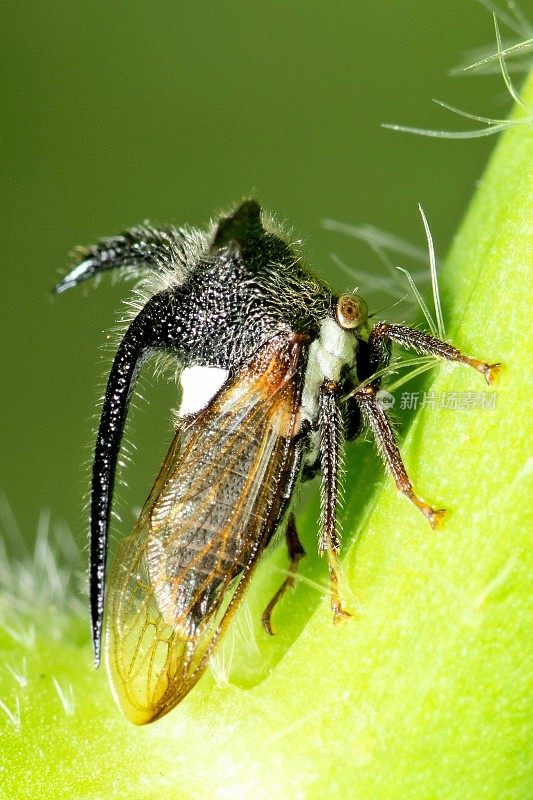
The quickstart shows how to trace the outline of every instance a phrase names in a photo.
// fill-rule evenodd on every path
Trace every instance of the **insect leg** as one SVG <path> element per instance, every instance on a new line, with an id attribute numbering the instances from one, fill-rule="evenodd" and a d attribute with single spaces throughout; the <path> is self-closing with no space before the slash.
<path id="1" fill-rule="evenodd" d="M 61 293 L 94 276 L 103 271 L 126 267 L 161 269 L 166 266 L 179 264 L 183 259 L 183 244 L 185 237 L 184 231 L 173 227 L 160 229 L 147 225 L 132 228 L 119 235 L 103 239 L 91 247 L 80 249 L 81 257 L 76 265 L 70 271 L 54 288 L 54 293 Z"/>
<path id="2" fill-rule="evenodd" d="M 286 539 L 289 557 L 289 573 L 268 604 L 263 612 L 261 620 L 265 631 L 271 635 L 275 635 L 271 623 L 271 616 L 274 608 L 289 588 L 293 588 L 295 584 L 295 577 L 300 560 L 305 556 L 305 551 L 300 541 L 295 522 L 294 515 L 291 513 L 289 517 L 286 533 Z"/>
<path id="3" fill-rule="evenodd" d="M 411 348 L 419 352 L 447 360 L 462 363 L 472 367 L 483 374 L 489 385 L 494 381 L 499 370 L 500 364 L 489 364 L 480 360 L 472 358 L 462 353 L 456 348 L 424 332 L 394 323 L 380 322 L 371 331 L 368 343 L 368 356 L 370 364 L 374 371 L 380 369 L 390 356 L 390 350 L 391 342 L 394 341 L 407 348 Z"/>
<path id="4" fill-rule="evenodd" d="M 436 529 L 446 512 L 442 509 L 434 509 L 416 495 L 403 463 L 401 455 L 395 439 L 393 429 L 384 409 L 377 399 L 378 387 L 371 385 L 360 387 L 355 391 L 354 396 L 360 408 L 364 420 L 371 429 L 376 439 L 379 452 L 394 478 L 397 488 L 410 499 L 413 504 L 421 511 L 428 520 L 432 528 Z"/>
<path id="5" fill-rule="evenodd" d="M 321 498 L 321 530 L 319 542 L 319 553 L 327 552 L 331 589 L 331 604 L 335 623 L 351 616 L 342 606 L 339 591 L 338 581 L 339 567 L 338 554 L 340 547 L 340 540 L 338 531 L 337 512 L 339 501 L 339 476 L 343 439 L 343 421 L 337 399 L 340 388 L 338 384 L 332 381 L 326 381 L 320 389 L 318 422 L 320 433 L 320 448 L 322 475 Z"/>
<path id="6" fill-rule="evenodd" d="M 92 633 L 95 662 L 98 666 L 100 656 L 104 603 L 105 579 L 108 531 L 116 465 L 129 403 L 134 383 L 141 365 L 155 350 L 170 346 L 169 333 L 158 321 L 170 319 L 169 297 L 165 292 L 152 297 L 133 321 L 121 342 L 112 365 L 104 398 L 95 449 L 92 474 L 90 525 L 90 574 L 89 579 Z"/>

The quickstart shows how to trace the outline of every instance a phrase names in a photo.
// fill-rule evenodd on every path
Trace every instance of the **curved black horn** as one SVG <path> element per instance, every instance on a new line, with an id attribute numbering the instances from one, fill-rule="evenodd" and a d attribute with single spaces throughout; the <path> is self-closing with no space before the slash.
<path id="1" fill-rule="evenodd" d="M 111 369 L 104 398 L 96 443 L 92 474 L 90 525 L 90 600 L 92 633 L 95 662 L 98 667 L 100 659 L 104 604 L 106 561 L 109 524 L 116 466 L 131 394 L 140 367 L 149 356 L 157 350 L 173 346 L 167 322 L 171 319 L 171 297 L 165 292 L 152 297 L 130 325 L 120 344 Z M 167 326 L 161 323 L 166 320 Z"/>

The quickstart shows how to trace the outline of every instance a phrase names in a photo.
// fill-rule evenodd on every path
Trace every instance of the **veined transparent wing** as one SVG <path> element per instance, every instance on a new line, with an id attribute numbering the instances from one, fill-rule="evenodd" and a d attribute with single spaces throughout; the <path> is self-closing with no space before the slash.
<path id="1" fill-rule="evenodd" d="M 267 342 L 250 362 L 218 392 L 211 402 L 177 433 L 133 533 L 120 543 L 109 578 L 106 603 L 106 662 L 117 700 L 128 718 L 139 725 L 161 717 L 179 703 L 201 676 L 215 647 L 227 627 L 247 587 L 258 558 L 274 532 L 286 503 L 285 488 L 298 465 L 298 449 L 295 444 L 302 379 L 303 351 L 308 337 L 284 332 Z"/>

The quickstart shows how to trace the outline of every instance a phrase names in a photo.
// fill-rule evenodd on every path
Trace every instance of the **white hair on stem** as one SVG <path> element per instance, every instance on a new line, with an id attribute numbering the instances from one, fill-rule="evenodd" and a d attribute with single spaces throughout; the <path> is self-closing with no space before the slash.
<path id="1" fill-rule="evenodd" d="M 230 682 L 229 678 L 234 657 L 235 649 L 235 632 L 231 627 L 220 647 L 209 659 L 209 667 L 218 688 L 224 688 L 229 686 Z"/>
<path id="2" fill-rule="evenodd" d="M 304 575 L 300 572 L 293 573 L 286 569 L 278 566 L 275 571 L 281 574 L 284 578 L 291 577 L 295 580 L 295 589 L 298 584 L 303 584 L 308 586 L 317 591 L 322 597 L 331 598 L 331 588 L 329 583 L 324 577 L 324 582 L 316 581 Z"/>
<path id="3" fill-rule="evenodd" d="M 506 65 L 508 72 L 519 73 L 526 73 L 530 67 L 528 56 L 533 50 L 533 30 L 531 27 L 523 34 L 526 38 L 516 41 L 509 40 L 501 50 L 494 52 L 493 46 L 484 46 L 472 49 L 465 56 L 461 64 L 449 70 L 448 75 L 453 76 L 466 76 L 470 74 L 481 75 L 493 75 L 501 73 L 499 59 L 500 55 L 506 58 Z"/>
<path id="4" fill-rule="evenodd" d="M 53 684 L 60 701 L 62 708 L 67 716 L 73 716 L 75 709 L 75 701 L 73 688 L 70 682 L 64 686 L 54 677 L 52 679 Z"/>
<path id="5" fill-rule="evenodd" d="M 38 521 L 35 543 L 32 550 L 27 547 L 22 536 L 16 542 L 11 540 L 13 533 L 19 529 L 7 500 L 4 496 L 0 502 L 2 527 L 0 531 L 4 536 L 0 540 L 0 626 L 13 640 L 29 649 L 35 644 L 36 625 L 40 631 L 41 622 L 35 614 L 35 609 L 46 607 L 58 609 L 52 626 L 49 618 L 42 620 L 44 632 L 52 636 L 59 635 L 65 611 L 80 616 L 85 613 L 84 593 L 85 576 L 81 568 L 81 553 L 65 523 L 52 523 L 50 512 L 42 511 Z"/>
<path id="6" fill-rule="evenodd" d="M 508 119 L 496 119 L 466 112 L 442 101 L 432 100 L 442 107 L 460 116 L 485 124 L 485 128 L 463 131 L 454 131 L 430 129 L 402 125 L 391 123 L 383 123 L 382 127 L 396 131 L 435 138 L 454 139 L 466 139 L 477 138 L 496 134 L 510 127 L 533 124 L 533 116 L 530 109 L 523 101 L 513 84 L 506 61 L 506 56 L 532 47 L 533 43 L 533 38 L 529 38 L 508 48 L 504 48 L 498 23 L 498 14 L 492 5 L 481 0 L 482 4 L 492 10 L 497 50 L 496 52 L 464 68 L 464 70 L 473 69 L 492 60 L 497 60 L 500 72 L 507 90 L 514 103 L 520 107 L 528 116 Z M 507 16 L 504 21 L 511 28 Z M 531 30 L 527 22 L 529 32 Z"/>
<path id="7" fill-rule="evenodd" d="M 507 67 L 505 59 L 502 53 L 502 45 L 501 36 L 497 20 L 496 14 L 493 13 L 493 17 L 497 47 L 498 59 L 502 76 L 507 89 L 514 102 L 527 112 L 531 111 L 530 110 L 520 97 L 511 80 Z"/>
<path id="8" fill-rule="evenodd" d="M 15 697 L 15 705 L 14 709 L 9 707 L 5 702 L 0 699 L 0 709 L 5 715 L 9 724 L 18 732 L 20 732 L 21 726 L 21 719 L 20 700 L 18 694 Z"/>
<path id="9" fill-rule="evenodd" d="M 521 36 L 528 35 L 533 31 L 532 27 L 519 5 L 515 0 L 506 0 L 506 5 L 510 13 L 505 12 L 499 5 L 491 0 L 477 0 L 477 2 L 490 12 L 494 17 L 498 19 L 516 34 Z"/>
<path id="10" fill-rule="evenodd" d="M 240 612 L 237 617 L 233 626 L 235 633 L 239 638 L 245 648 L 248 652 L 259 653 L 259 647 L 255 635 L 253 618 L 248 603 L 244 602 Z"/>
<path id="11" fill-rule="evenodd" d="M 28 685 L 27 660 L 25 656 L 21 660 L 20 664 L 16 665 L 8 663 L 4 664 L 5 668 L 10 674 L 19 686 L 23 688 Z"/>
<path id="12" fill-rule="evenodd" d="M 376 290 L 399 300 L 405 298 L 405 292 L 402 293 L 401 288 L 394 283 L 390 278 L 374 275 L 370 276 L 368 273 L 345 264 L 336 254 L 332 253 L 331 257 L 335 264 L 347 275 L 353 279 L 355 278 L 359 284 L 363 286 L 369 284 Z M 412 299 L 408 297 L 408 301 L 412 302 Z M 353 290 L 358 290 L 358 287 Z"/>
<path id="13" fill-rule="evenodd" d="M 431 281 L 436 321 L 436 327 L 438 335 L 441 339 L 445 339 L 445 331 L 442 313 L 438 283 L 436 261 L 432 235 L 426 215 L 420 203 L 418 205 L 423 222 L 427 240 L 429 256 Z"/>
<path id="14" fill-rule="evenodd" d="M 423 249 L 389 232 L 381 230 L 374 226 L 367 224 L 358 226 L 326 218 L 322 220 L 322 225 L 325 229 L 347 234 L 367 243 L 373 248 L 380 248 L 383 250 L 410 257 L 420 262 L 425 262 L 426 254 Z"/>
<path id="15" fill-rule="evenodd" d="M 421 309 L 430 330 L 433 335 L 436 335 L 436 331 L 435 324 L 427 306 L 411 275 L 407 269 L 398 266 L 396 269 L 405 275 L 408 281 L 410 287 Z"/>
<path id="16" fill-rule="evenodd" d="M 529 38 L 503 48 L 494 53 L 492 50 L 481 58 L 464 66 L 457 68 L 457 72 L 465 73 L 474 71 L 478 73 L 494 74 L 501 71 L 501 58 L 507 59 L 510 57 L 527 55 L 533 51 L 533 38 Z M 528 64 L 524 63 L 519 63 L 517 71 L 526 71 Z M 513 68 L 506 62 L 506 68 L 508 72 Z M 450 74 L 457 74 L 454 70 Z M 482 49 L 486 52 L 486 47 Z"/>
<path id="17" fill-rule="evenodd" d="M 353 281 L 360 285 L 363 292 L 366 286 L 371 289 L 378 295 L 384 295 L 398 301 L 388 308 L 404 303 L 411 306 L 419 304 L 420 292 L 406 292 L 405 286 L 389 253 L 408 258 L 418 263 L 427 263 L 427 251 L 389 232 L 381 230 L 369 224 L 357 225 L 339 222 L 331 219 L 325 219 L 321 222 L 324 228 L 349 235 L 367 244 L 387 268 L 388 274 L 375 275 L 375 271 L 367 271 L 348 266 L 334 253 L 329 254 L 337 267 Z M 431 280 L 431 272 L 425 269 L 416 268 L 409 273 L 418 284 L 425 284 Z"/>

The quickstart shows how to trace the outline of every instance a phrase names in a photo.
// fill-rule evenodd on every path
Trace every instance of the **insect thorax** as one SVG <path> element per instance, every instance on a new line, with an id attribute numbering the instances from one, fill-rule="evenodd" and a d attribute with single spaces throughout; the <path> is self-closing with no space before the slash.
<path id="1" fill-rule="evenodd" d="M 186 309 L 174 323 L 178 355 L 183 366 L 181 377 L 183 396 L 180 415 L 194 413 L 204 407 L 230 374 L 246 364 L 262 345 L 277 334 L 284 331 L 307 334 L 312 342 L 320 336 L 321 326 L 331 312 L 331 295 L 328 287 L 306 273 L 294 258 L 276 263 L 268 261 L 250 263 L 232 248 L 226 248 L 209 259 L 201 260 L 191 272 L 183 285 L 175 289 L 181 307 Z"/>
<path id="2" fill-rule="evenodd" d="M 175 345 L 175 351 L 181 364 L 182 401 L 179 416 L 193 414 L 203 408 L 229 378 L 246 365 L 264 344 L 280 333 L 298 333 L 308 337 L 307 361 L 301 364 L 303 384 L 302 403 L 303 417 L 312 423 L 316 420 L 318 391 L 323 380 L 338 381 L 344 364 L 353 364 L 356 339 L 353 332 L 342 329 L 334 317 L 334 304 L 329 287 L 306 271 L 296 250 L 273 229 L 264 227 L 257 204 L 250 202 L 242 205 L 233 216 L 221 219 L 205 239 L 205 247 L 191 257 L 183 279 L 167 286 L 161 297 L 166 296 L 165 334 Z"/>

